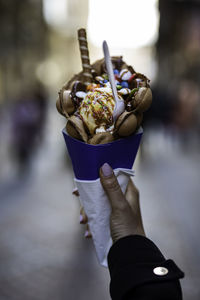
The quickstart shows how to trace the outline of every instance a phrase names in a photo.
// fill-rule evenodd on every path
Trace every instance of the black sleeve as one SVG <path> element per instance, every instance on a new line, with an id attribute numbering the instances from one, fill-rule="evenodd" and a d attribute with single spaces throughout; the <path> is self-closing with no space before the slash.
<path id="1" fill-rule="evenodd" d="M 117 241 L 111 248 L 108 255 L 108 264 L 111 278 L 110 287 L 110 295 L 113 300 L 155 300 L 159 299 L 166 300 L 182 300 L 182 293 L 179 281 L 179 279 L 184 277 L 183 273 L 172 260 L 166 260 L 160 251 L 153 242 L 145 237 L 137 235 L 125 237 Z"/>

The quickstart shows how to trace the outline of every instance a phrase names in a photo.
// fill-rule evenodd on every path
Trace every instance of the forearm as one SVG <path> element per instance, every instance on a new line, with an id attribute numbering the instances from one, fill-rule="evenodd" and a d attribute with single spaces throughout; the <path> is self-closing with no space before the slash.
<path id="1" fill-rule="evenodd" d="M 119 300 L 124 299 L 128 300 L 133 299 L 148 299 L 168 299 L 178 300 L 182 299 L 182 295 L 179 281 L 178 279 L 184 276 L 183 272 L 178 268 L 172 260 L 166 260 L 160 251 L 153 242 L 146 238 L 141 236 L 136 235 L 134 236 L 129 236 L 121 239 L 114 244 L 111 249 L 108 256 L 109 269 L 111 277 L 110 290 L 111 296 L 113 300 Z M 165 268 L 161 270 L 159 267 Z M 163 275 L 159 274 L 163 271 Z"/>

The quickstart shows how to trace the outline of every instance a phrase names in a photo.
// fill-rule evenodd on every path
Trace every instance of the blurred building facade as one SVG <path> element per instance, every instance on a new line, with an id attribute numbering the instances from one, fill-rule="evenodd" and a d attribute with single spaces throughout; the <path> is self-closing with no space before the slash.
<path id="1" fill-rule="evenodd" d="M 35 70 L 37 66 L 44 58 L 48 50 L 48 27 L 47 27 L 43 17 L 43 9 L 42 0 L 33 1 L 27 0 L 22 1 L 10 0 L 0 0 L 0 34 L 1 38 L 0 57 L 0 103 L 14 100 L 24 89 L 33 88 L 35 80 Z"/>
<path id="2" fill-rule="evenodd" d="M 159 0 L 159 6 L 160 16 L 159 37 L 156 46 L 156 58 L 158 67 L 157 76 L 154 87 L 154 101 L 150 115 L 151 121 L 158 121 L 165 125 L 170 125 L 181 131 L 193 130 L 199 132 L 200 128 L 200 87 L 200 5 L 199 1 L 178 1 L 168 0 L 170 1 Z"/>

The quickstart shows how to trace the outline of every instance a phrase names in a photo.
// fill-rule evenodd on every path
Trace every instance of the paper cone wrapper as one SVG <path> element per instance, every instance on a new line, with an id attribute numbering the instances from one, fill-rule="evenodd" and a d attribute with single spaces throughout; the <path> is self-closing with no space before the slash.
<path id="1" fill-rule="evenodd" d="M 109 221 L 111 208 L 109 202 L 100 182 L 99 175 L 99 168 L 106 162 L 112 167 L 117 177 L 123 193 L 125 192 L 129 179 L 133 174 L 132 167 L 134 163 L 141 139 L 143 132 L 142 128 L 140 128 L 137 133 L 128 137 L 109 143 L 101 145 L 90 145 L 70 137 L 67 133 L 65 129 L 62 130 L 65 141 L 72 163 L 75 176 L 75 182 L 79 192 L 81 205 L 83 206 L 88 218 L 88 222 L 92 236 L 98 259 L 101 265 L 107 266 L 107 255 L 112 244 L 110 233 Z"/>

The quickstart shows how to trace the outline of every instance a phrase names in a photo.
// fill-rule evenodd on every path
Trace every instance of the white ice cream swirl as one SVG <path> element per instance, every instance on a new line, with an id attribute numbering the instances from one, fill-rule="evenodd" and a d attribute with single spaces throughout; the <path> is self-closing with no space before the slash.
<path id="1" fill-rule="evenodd" d="M 112 94 L 112 90 L 108 87 L 104 87 L 106 88 L 97 88 L 93 91 L 89 91 L 81 103 L 79 110 L 79 114 L 84 123 L 87 127 L 91 135 L 93 135 L 98 128 L 102 128 L 107 129 L 113 125 L 113 112 L 115 105 L 115 101 Z"/>

